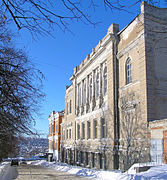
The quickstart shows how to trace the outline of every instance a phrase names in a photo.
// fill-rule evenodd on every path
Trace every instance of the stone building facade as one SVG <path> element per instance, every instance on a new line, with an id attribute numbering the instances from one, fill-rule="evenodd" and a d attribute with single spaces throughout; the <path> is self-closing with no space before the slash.
<path id="1" fill-rule="evenodd" d="M 148 136 L 148 130 L 149 122 L 165 119 L 167 114 L 165 110 L 166 100 L 166 91 L 167 73 L 166 68 L 167 64 L 166 43 L 165 33 L 167 29 L 167 20 L 166 9 L 158 8 L 143 2 L 141 4 L 141 12 L 131 23 L 126 26 L 123 30 L 119 31 L 119 24 L 111 24 L 106 35 L 98 44 L 79 66 L 74 68 L 74 73 L 71 78 L 72 85 L 66 89 L 65 101 L 66 105 L 64 122 L 62 124 L 62 132 L 64 133 L 61 140 L 61 160 L 69 163 L 76 164 L 86 167 L 101 169 L 119 169 L 126 170 L 132 163 L 139 162 L 149 161 L 149 156 L 150 144 Z M 67 105 L 71 97 L 72 101 L 71 108 L 72 110 L 71 115 L 67 115 L 68 110 Z M 72 135 L 70 139 L 68 128 L 71 128 Z"/>
<path id="2" fill-rule="evenodd" d="M 48 121 L 49 119 L 49 134 L 48 138 L 49 142 L 49 153 L 48 157 L 49 161 L 54 161 L 52 160 L 59 161 L 60 157 L 60 140 L 61 130 L 60 125 L 62 122 L 63 116 L 64 118 L 64 113 L 63 111 L 59 112 L 57 112 L 53 111 L 49 116 Z"/>

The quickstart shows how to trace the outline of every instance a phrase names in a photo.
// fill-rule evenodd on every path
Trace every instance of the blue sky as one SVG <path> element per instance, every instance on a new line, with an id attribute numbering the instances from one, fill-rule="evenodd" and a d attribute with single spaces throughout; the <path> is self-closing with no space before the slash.
<path id="1" fill-rule="evenodd" d="M 44 36 L 46 37 L 39 36 L 38 40 L 33 40 L 30 35 L 21 30 L 17 36 L 16 43 L 17 46 L 23 48 L 28 54 L 35 65 L 42 71 L 45 76 L 44 85 L 44 92 L 46 93 L 46 97 L 44 101 L 41 105 L 41 116 L 35 120 L 37 123 L 35 127 L 39 132 L 44 133 L 44 137 L 46 137 L 48 133 L 48 116 L 53 110 L 60 111 L 64 109 L 64 105 L 65 87 L 70 84 L 69 79 L 73 73 L 73 68 L 81 63 L 81 62 L 87 55 L 91 53 L 92 49 L 98 44 L 99 40 L 103 38 L 106 35 L 108 27 L 114 22 L 120 24 L 120 30 L 130 23 L 140 12 L 140 5 L 133 7 L 130 11 L 131 13 L 116 11 L 111 12 L 109 9 L 105 10 L 103 4 L 99 4 L 99 6 L 93 14 L 92 19 L 97 22 L 101 22 L 95 27 L 78 22 L 71 23 L 70 28 L 73 33 L 67 32 L 62 32 L 58 27 L 54 30 L 53 34 L 55 38 Z"/>

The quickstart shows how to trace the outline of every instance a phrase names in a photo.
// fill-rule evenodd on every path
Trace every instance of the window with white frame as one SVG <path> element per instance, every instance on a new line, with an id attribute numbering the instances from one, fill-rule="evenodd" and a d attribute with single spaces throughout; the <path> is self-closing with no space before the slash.
<path id="1" fill-rule="evenodd" d="M 97 137 L 98 126 L 97 125 L 97 119 L 94 119 L 93 124 L 93 128 L 94 134 L 93 132 L 94 135 L 95 140 Z"/>
<path id="2" fill-rule="evenodd" d="M 99 95 L 99 84 L 100 86 L 99 81 L 99 72 L 97 72 L 96 77 L 96 97 L 100 96 Z"/>
<path id="3" fill-rule="evenodd" d="M 107 90 L 107 67 L 105 65 L 103 73 L 103 90 L 104 96 L 106 94 Z"/>
<path id="4" fill-rule="evenodd" d="M 131 60 L 129 57 L 126 62 L 125 68 L 126 70 L 126 84 L 128 84 L 132 82 L 132 65 Z"/>
<path id="5" fill-rule="evenodd" d="M 87 139 L 90 139 L 91 135 L 90 137 L 91 131 L 91 126 L 90 121 L 87 121 Z"/>
<path id="6" fill-rule="evenodd" d="M 106 138 L 106 125 L 105 118 L 101 118 L 101 138 Z"/>

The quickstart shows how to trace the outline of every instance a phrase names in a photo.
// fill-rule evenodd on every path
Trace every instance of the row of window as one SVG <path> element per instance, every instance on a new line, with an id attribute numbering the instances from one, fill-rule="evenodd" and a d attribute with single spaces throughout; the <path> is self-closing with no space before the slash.
<path id="1" fill-rule="evenodd" d="M 104 96 L 105 95 L 107 91 L 107 69 L 106 65 L 105 65 L 102 72 L 99 73 L 99 71 L 97 68 L 94 72 L 94 74 L 95 78 L 91 77 L 94 76 L 91 74 L 87 76 L 87 80 L 86 78 L 82 80 L 82 83 L 79 83 L 77 86 L 77 102 L 78 106 L 85 105 L 86 103 L 86 99 L 91 101 L 93 96 L 93 92 L 95 93 L 95 97 L 98 98 L 101 90 L 101 92 Z M 132 59 L 128 58 L 125 65 L 126 77 L 126 84 L 128 84 L 132 82 L 132 65 L 131 60 Z M 72 113 L 72 103 L 71 99 L 68 103 L 67 101 L 67 115 Z"/>
<path id="2" fill-rule="evenodd" d="M 105 163 L 103 159 L 103 157 L 101 153 L 99 153 L 95 155 L 96 154 L 92 152 L 92 153 L 80 151 L 76 150 L 76 161 L 80 163 L 81 164 L 89 165 L 89 160 L 91 163 L 91 167 L 94 167 L 100 165 L 100 169 L 104 168 L 105 167 L 104 164 Z"/>
<path id="3" fill-rule="evenodd" d="M 59 124 L 55 123 L 55 130 L 54 128 L 54 124 L 50 124 L 49 129 L 49 134 L 58 133 L 58 125 Z"/>
<path id="4" fill-rule="evenodd" d="M 69 139 L 73 138 L 72 137 L 72 130 L 73 129 L 70 128 L 66 129 L 66 133 L 65 130 L 63 131 L 62 140 Z M 66 134 L 66 139 L 65 137 Z"/>
<path id="5" fill-rule="evenodd" d="M 72 103 L 71 99 L 68 103 L 67 101 L 67 108 L 66 106 L 67 110 L 66 108 L 67 115 L 72 113 Z"/>
<path id="6" fill-rule="evenodd" d="M 86 103 L 86 101 L 91 101 L 93 97 L 94 94 L 97 99 L 99 97 L 100 93 L 104 95 L 106 94 L 107 90 L 107 66 L 105 65 L 100 71 L 98 67 L 96 70 L 95 70 L 79 83 L 78 82 L 77 89 L 77 104 L 78 106 L 85 105 Z"/>
<path id="7" fill-rule="evenodd" d="M 104 118 L 101 118 L 100 124 L 100 128 L 99 129 L 97 119 L 94 119 L 93 122 L 92 127 L 93 125 L 93 137 L 91 137 L 91 122 L 89 121 L 87 121 L 87 139 L 89 139 L 94 138 L 94 139 L 98 138 L 98 130 L 100 130 L 100 137 L 102 138 L 106 138 L 106 123 Z M 86 123 L 81 123 L 81 125 L 78 122 L 77 127 L 77 139 L 84 139 L 86 138 L 85 133 L 86 135 L 86 126 L 85 128 Z M 81 126 L 81 128 L 79 127 Z"/>

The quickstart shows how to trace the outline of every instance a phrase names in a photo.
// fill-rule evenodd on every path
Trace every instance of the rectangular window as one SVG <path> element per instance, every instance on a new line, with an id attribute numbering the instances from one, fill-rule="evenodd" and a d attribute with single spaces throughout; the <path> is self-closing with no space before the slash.
<path id="1" fill-rule="evenodd" d="M 103 164 L 102 155 L 103 154 L 99 153 L 99 159 L 100 169 L 104 168 L 103 167 Z"/>
<path id="2" fill-rule="evenodd" d="M 96 154 L 92 153 L 92 167 L 95 167 L 95 155 Z"/>
<path id="3" fill-rule="evenodd" d="M 68 102 L 67 104 L 67 116 L 68 114 Z"/>
<path id="4" fill-rule="evenodd" d="M 93 123 L 94 136 L 95 140 L 97 137 L 97 131 L 98 129 L 97 124 L 97 120 L 95 119 Z"/>
<path id="5" fill-rule="evenodd" d="M 81 151 L 80 154 L 81 163 L 84 164 L 84 152 Z"/>
<path id="6" fill-rule="evenodd" d="M 71 139 L 71 129 L 69 129 L 69 139 Z"/>
<path id="7" fill-rule="evenodd" d="M 69 106 L 69 113 L 73 112 L 72 111 L 72 103 L 70 99 Z"/>
<path id="8" fill-rule="evenodd" d="M 106 138 L 106 127 L 105 118 L 101 118 L 101 138 Z"/>
<path id="9" fill-rule="evenodd" d="M 81 106 L 81 82 L 78 86 L 78 105 Z"/>
<path id="10" fill-rule="evenodd" d="M 57 151 L 57 140 L 55 143 L 55 148 Z"/>
<path id="11" fill-rule="evenodd" d="M 55 128 L 57 134 L 58 131 L 58 126 L 56 122 L 56 127 Z"/>
<path id="12" fill-rule="evenodd" d="M 88 153 L 87 151 L 86 153 L 86 165 L 88 165 L 89 164 Z"/>
<path id="13" fill-rule="evenodd" d="M 63 132 L 63 138 L 65 141 L 65 129 Z"/>
<path id="14" fill-rule="evenodd" d="M 67 138 L 65 139 L 68 139 L 68 128 L 66 132 L 66 136 Z"/>
<path id="15" fill-rule="evenodd" d="M 77 139 L 80 139 L 80 126 L 81 125 L 77 124 Z"/>
<path id="16" fill-rule="evenodd" d="M 90 139 L 91 128 L 90 124 L 91 126 L 90 121 L 88 121 L 87 124 L 87 139 Z"/>
<path id="17" fill-rule="evenodd" d="M 82 123 L 82 139 L 85 139 L 85 123 Z"/>
<path id="18" fill-rule="evenodd" d="M 79 152 L 80 151 L 76 150 L 76 162 L 79 162 Z"/>

